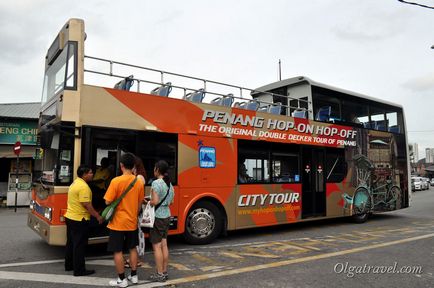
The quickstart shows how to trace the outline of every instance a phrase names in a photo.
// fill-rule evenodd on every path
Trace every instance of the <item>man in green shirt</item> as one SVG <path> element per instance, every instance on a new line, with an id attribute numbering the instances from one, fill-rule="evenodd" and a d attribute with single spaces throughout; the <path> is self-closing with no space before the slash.
<path id="1" fill-rule="evenodd" d="M 92 205 L 92 192 L 87 183 L 92 181 L 93 175 L 92 169 L 82 164 L 77 170 L 77 174 L 78 176 L 68 189 L 67 211 L 64 216 L 65 216 L 67 228 L 67 238 L 65 258 L 65 271 L 74 271 L 74 276 L 84 276 L 92 274 L 96 271 L 93 270 L 86 270 L 85 265 L 85 250 L 88 240 L 88 228 L 91 215 L 95 217 L 100 224 L 103 223 L 103 218 L 95 210 Z"/>

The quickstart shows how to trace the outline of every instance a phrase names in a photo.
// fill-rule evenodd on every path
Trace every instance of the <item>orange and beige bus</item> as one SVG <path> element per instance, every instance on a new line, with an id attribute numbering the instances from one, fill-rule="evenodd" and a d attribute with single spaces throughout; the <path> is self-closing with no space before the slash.
<path id="1" fill-rule="evenodd" d="M 152 182 L 153 168 L 156 161 L 162 159 L 169 163 L 176 194 L 171 210 L 170 234 L 183 234 L 188 243 L 205 244 L 228 231 L 339 217 L 353 217 L 356 222 L 365 222 L 372 213 L 401 209 L 409 206 L 410 194 L 408 149 L 403 108 L 399 105 L 316 82 L 306 77 L 289 78 L 254 89 L 219 82 L 86 55 L 84 46 L 86 37 L 84 21 L 72 18 L 62 28 L 48 50 L 45 63 L 45 75 L 39 129 L 39 140 L 41 159 L 36 161 L 32 198 L 27 225 L 51 245 L 64 245 L 66 232 L 64 215 L 66 208 L 68 187 L 77 176 L 76 169 L 81 164 L 87 164 L 97 170 L 103 158 L 108 158 L 111 177 L 119 175 L 119 157 L 129 151 L 142 159 L 146 171 L 147 193 Z M 107 239 L 106 227 L 92 220 L 90 242 L 101 242 Z M 93 188 L 93 204 L 99 210 L 103 210 L 103 191 Z"/>

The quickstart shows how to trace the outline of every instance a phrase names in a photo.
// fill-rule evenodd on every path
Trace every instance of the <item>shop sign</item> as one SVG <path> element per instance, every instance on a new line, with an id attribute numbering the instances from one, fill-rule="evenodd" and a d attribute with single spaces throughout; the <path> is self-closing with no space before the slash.
<path id="1" fill-rule="evenodd" d="M 37 132 L 38 134 L 37 125 L 37 121 L 15 120 L 10 121 L 9 119 L 4 121 L 0 121 L 0 144 L 14 144 L 17 142 L 21 142 L 22 145 L 36 145 L 37 139 Z"/>

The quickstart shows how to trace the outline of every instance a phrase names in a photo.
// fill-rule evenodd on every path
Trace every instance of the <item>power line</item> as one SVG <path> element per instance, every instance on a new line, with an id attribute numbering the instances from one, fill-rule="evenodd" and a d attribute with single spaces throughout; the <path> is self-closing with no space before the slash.
<path id="1" fill-rule="evenodd" d="M 418 131 L 406 131 L 409 133 L 434 133 L 434 130 L 420 130 Z"/>
<path id="2" fill-rule="evenodd" d="M 419 6 L 424 8 L 433 9 L 434 9 L 434 7 L 425 5 L 423 4 L 412 2 L 410 2 L 402 0 L 397 0 L 400 2 L 407 4 Z"/>

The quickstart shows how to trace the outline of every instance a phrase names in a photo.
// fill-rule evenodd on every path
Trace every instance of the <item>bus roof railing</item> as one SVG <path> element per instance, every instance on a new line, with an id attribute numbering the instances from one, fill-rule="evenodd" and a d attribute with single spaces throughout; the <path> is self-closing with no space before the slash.
<path id="1" fill-rule="evenodd" d="M 308 112 L 312 112 L 307 108 L 300 107 L 300 102 L 305 103 L 309 108 L 309 104 L 308 100 L 294 98 L 287 95 L 278 94 L 266 91 L 261 91 L 231 84 L 190 76 L 142 66 L 124 63 L 92 56 L 83 56 L 88 59 L 104 62 L 109 64 L 109 72 L 104 72 L 88 69 L 84 69 L 84 72 L 117 78 L 124 79 L 129 77 L 127 76 L 118 75 L 114 73 L 114 65 L 118 65 L 159 73 L 160 75 L 160 82 L 140 79 L 134 77 L 130 80 L 137 82 L 137 93 L 143 93 L 140 89 L 140 83 L 144 83 L 164 86 L 168 83 L 164 83 L 165 79 L 164 75 L 168 75 L 202 82 L 204 91 L 208 94 L 223 97 L 230 97 L 244 101 L 250 101 L 255 100 L 260 104 L 269 105 L 275 105 L 276 103 L 266 101 L 247 98 L 243 98 L 243 91 L 248 91 L 251 93 L 261 93 L 280 98 L 297 101 L 297 106 L 293 106 L 281 104 L 283 108 L 295 109 Z M 241 96 L 234 96 L 233 93 L 223 93 L 208 91 L 207 88 L 207 83 L 238 89 Z M 187 86 L 180 86 L 171 84 L 169 85 L 173 88 L 183 90 L 183 99 L 186 99 L 187 91 L 198 92 L 200 89 L 186 87 Z M 234 100 L 233 103 L 237 103 Z"/>

